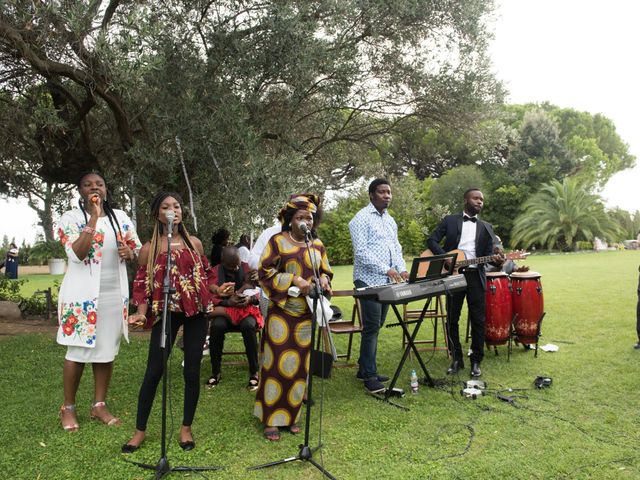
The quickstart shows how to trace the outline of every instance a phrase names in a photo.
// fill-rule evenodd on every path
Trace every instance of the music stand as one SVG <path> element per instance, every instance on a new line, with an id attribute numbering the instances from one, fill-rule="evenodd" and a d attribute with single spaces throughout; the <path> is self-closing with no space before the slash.
<path id="1" fill-rule="evenodd" d="M 374 397 L 384 401 L 402 409 L 409 410 L 408 408 L 394 403 L 388 400 L 394 393 L 394 389 L 401 372 L 411 350 L 412 349 L 425 377 L 420 381 L 423 384 L 434 388 L 435 384 L 426 367 L 415 344 L 415 340 L 434 295 L 430 295 L 427 300 L 418 319 L 410 321 L 404 321 L 397 307 L 398 304 L 407 303 L 406 301 L 399 301 L 390 304 L 398 320 L 397 323 L 386 325 L 386 328 L 400 326 L 406 339 L 406 345 L 402 357 L 389 386 L 385 391 L 383 397 L 373 393 Z M 411 269 L 408 282 L 413 283 L 431 282 L 452 275 L 455 268 L 455 261 L 457 254 L 450 254 L 436 255 L 429 257 L 422 257 L 414 258 Z M 413 332 L 409 331 L 408 324 L 415 324 Z"/>
<path id="2" fill-rule="evenodd" d="M 409 283 L 414 283 L 434 280 L 452 275 L 455 269 L 455 266 L 457 254 L 452 253 L 425 257 L 418 257 L 413 259 L 412 265 L 408 280 Z"/>

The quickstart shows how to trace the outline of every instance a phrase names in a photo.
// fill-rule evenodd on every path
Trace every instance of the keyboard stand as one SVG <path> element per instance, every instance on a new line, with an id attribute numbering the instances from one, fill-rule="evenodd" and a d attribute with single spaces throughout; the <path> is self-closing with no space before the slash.
<path id="1" fill-rule="evenodd" d="M 415 340 L 431 302 L 433 296 L 429 296 L 424 306 L 418 319 L 410 321 L 404 321 L 396 305 L 397 304 L 390 304 L 398 320 L 398 323 L 388 324 L 386 328 L 400 326 L 407 341 L 402 357 L 389 386 L 383 394 L 373 394 L 374 397 L 380 400 L 402 409 L 409 410 L 409 408 L 394 403 L 389 400 L 393 393 L 393 390 L 398 380 L 410 351 L 412 349 L 425 377 L 420 381 L 424 385 L 434 387 L 435 385 L 425 365 L 415 344 Z M 415 324 L 413 332 L 409 332 L 408 324 Z"/>

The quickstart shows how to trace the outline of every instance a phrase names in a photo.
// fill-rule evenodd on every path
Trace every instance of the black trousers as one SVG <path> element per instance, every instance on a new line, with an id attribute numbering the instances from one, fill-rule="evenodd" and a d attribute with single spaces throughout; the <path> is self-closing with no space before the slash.
<path id="1" fill-rule="evenodd" d="M 249 366 L 250 375 L 257 375 L 259 370 L 258 361 L 258 349 L 256 335 L 257 321 L 252 315 L 245 318 L 237 325 L 233 325 L 231 321 L 227 318 L 222 316 L 215 316 L 211 322 L 210 331 L 210 354 L 212 370 L 212 375 L 215 376 L 219 374 L 221 369 L 221 361 L 224 348 L 224 342 L 226 333 L 230 331 L 238 331 L 241 333 Z"/>
<path id="2" fill-rule="evenodd" d="M 182 313 L 172 312 L 167 346 L 170 355 L 179 327 L 183 325 L 184 335 L 184 366 L 183 370 L 184 384 L 184 396 L 183 425 L 188 426 L 192 424 L 195 413 L 200 391 L 200 367 L 204 344 L 206 337 L 206 318 L 201 314 L 191 317 L 187 317 Z M 160 343 L 162 332 L 162 321 L 158 321 L 153 327 L 150 340 L 147 366 L 139 393 L 136 426 L 138 430 L 145 431 L 157 389 L 163 373 L 162 354 Z"/>
<path id="3" fill-rule="evenodd" d="M 478 363 L 482 361 L 484 353 L 485 323 L 485 292 L 477 269 L 471 269 L 464 272 L 467 285 L 466 291 L 458 292 L 454 293 L 451 297 L 447 296 L 447 308 L 449 316 L 449 321 L 447 325 L 447 336 L 449 351 L 453 359 L 461 361 L 463 360 L 462 348 L 459 335 L 459 320 L 465 297 L 467 298 L 469 319 L 471 326 L 471 337 L 472 341 L 471 346 L 472 352 L 471 361 Z"/>

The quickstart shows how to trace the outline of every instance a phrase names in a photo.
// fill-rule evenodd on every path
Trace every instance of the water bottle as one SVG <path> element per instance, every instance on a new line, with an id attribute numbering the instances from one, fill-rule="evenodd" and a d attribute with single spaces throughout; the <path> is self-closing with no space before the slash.
<path id="1" fill-rule="evenodd" d="M 411 371 L 410 382 L 411 390 L 412 394 L 417 394 L 418 392 L 419 384 L 417 375 L 415 369 Z"/>

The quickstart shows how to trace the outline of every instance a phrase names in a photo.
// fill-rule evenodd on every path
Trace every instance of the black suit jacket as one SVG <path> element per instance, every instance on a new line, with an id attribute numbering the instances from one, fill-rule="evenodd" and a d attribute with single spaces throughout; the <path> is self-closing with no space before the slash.
<path id="1" fill-rule="evenodd" d="M 444 218 L 432 233 L 427 241 L 428 248 L 435 254 L 443 254 L 447 252 L 458 248 L 461 235 L 463 220 L 463 214 L 459 214 L 449 215 Z M 492 227 L 489 223 L 483 221 L 478 218 L 476 232 L 476 240 L 475 244 L 477 257 L 493 255 L 493 243 L 494 233 Z M 478 269 L 483 287 L 485 286 L 486 280 L 485 276 L 484 265 L 478 265 Z M 445 239 L 443 248 L 440 244 L 443 238 Z"/>

